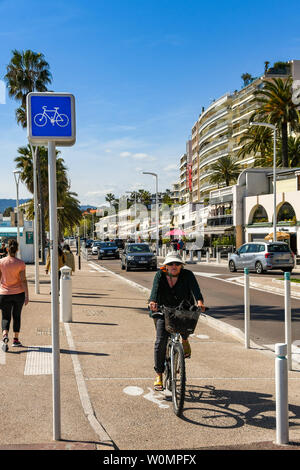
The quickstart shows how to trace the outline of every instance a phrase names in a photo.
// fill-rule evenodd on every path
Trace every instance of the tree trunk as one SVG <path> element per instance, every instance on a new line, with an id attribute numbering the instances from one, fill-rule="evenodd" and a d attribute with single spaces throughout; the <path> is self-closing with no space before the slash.
<path id="1" fill-rule="evenodd" d="M 288 163 L 288 139 L 287 124 L 288 123 L 284 122 L 281 127 L 282 133 L 282 166 L 287 168 L 289 166 Z"/>
<path id="2" fill-rule="evenodd" d="M 40 207 L 40 213 L 41 235 L 41 254 L 42 264 L 46 264 L 45 249 L 46 245 L 45 226 L 45 221 L 44 200 L 42 187 L 41 174 L 40 160 L 39 153 L 39 147 L 37 147 L 36 160 L 37 171 L 38 189 L 38 196 Z"/>

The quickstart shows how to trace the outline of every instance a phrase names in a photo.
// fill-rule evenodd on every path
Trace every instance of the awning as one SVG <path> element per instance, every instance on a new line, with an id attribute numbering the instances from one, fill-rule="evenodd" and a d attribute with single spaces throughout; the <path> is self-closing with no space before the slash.
<path id="1" fill-rule="evenodd" d="M 276 238 L 278 241 L 281 240 L 288 239 L 290 238 L 290 234 L 287 232 L 276 232 Z M 274 236 L 273 232 L 271 233 L 265 237 L 265 240 L 273 240 L 273 236 Z"/>

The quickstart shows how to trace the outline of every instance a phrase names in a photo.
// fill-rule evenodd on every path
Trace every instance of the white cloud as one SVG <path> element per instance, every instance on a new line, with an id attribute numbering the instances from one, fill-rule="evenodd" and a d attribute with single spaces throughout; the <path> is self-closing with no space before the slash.
<path id="1" fill-rule="evenodd" d="M 123 159 L 124 158 L 131 156 L 131 153 L 126 151 L 122 152 L 121 151 L 120 155 Z"/>

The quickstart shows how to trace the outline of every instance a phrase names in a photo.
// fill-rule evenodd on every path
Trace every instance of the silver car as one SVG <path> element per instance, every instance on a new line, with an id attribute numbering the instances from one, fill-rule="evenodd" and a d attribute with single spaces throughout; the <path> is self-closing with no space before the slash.
<path id="1" fill-rule="evenodd" d="M 290 249 L 288 244 L 284 242 L 250 242 L 243 245 L 234 253 L 229 257 L 229 271 L 234 272 L 240 269 L 249 268 L 249 270 L 255 270 L 259 275 L 269 270 L 276 269 L 280 269 L 286 272 L 292 272 L 294 265 L 294 256 Z"/>

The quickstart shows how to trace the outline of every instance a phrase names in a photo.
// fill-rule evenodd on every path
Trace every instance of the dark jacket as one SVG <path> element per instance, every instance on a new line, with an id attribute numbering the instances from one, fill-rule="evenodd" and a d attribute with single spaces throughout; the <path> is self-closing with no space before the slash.
<path id="1" fill-rule="evenodd" d="M 193 305 L 199 300 L 204 301 L 199 285 L 193 272 L 182 268 L 175 285 L 171 288 L 168 283 L 166 273 L 161 268 L 155 275 L 149 301 L 155 302 L 159 305 L 169 306 L 170 307 L 177 306 L 184 300 Z M 150 312 L 151 317 L 154 312 Z"/>

